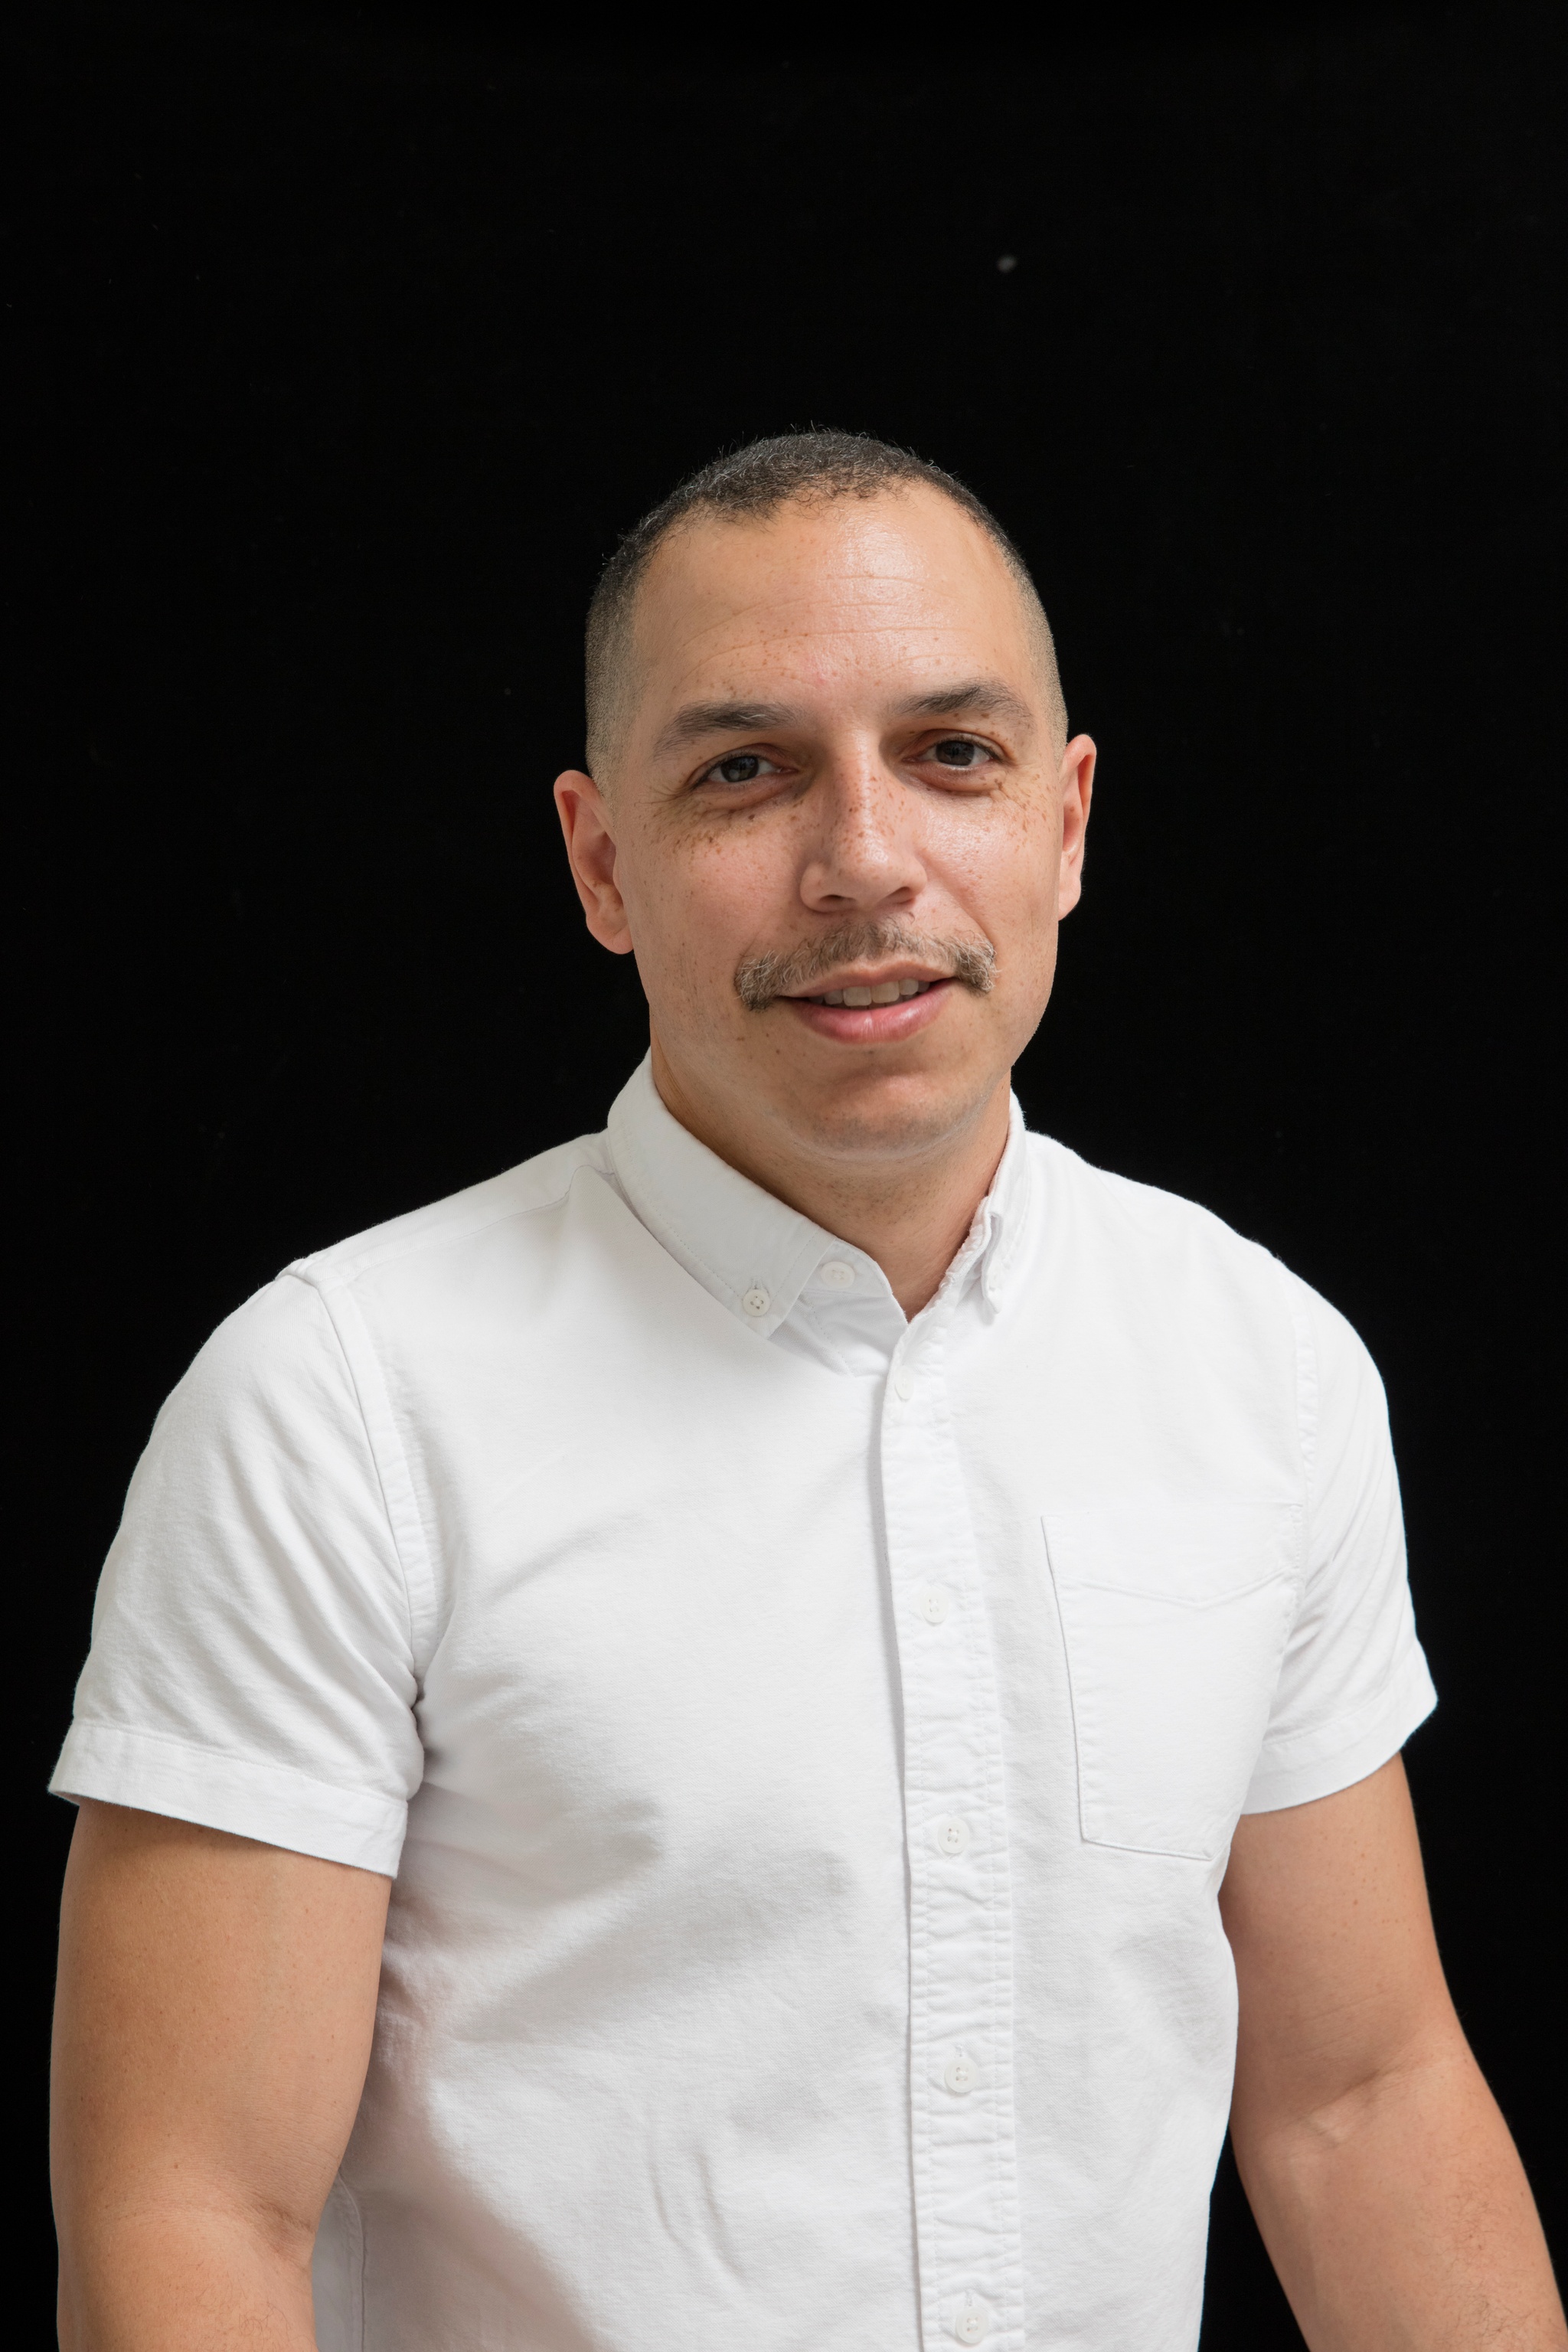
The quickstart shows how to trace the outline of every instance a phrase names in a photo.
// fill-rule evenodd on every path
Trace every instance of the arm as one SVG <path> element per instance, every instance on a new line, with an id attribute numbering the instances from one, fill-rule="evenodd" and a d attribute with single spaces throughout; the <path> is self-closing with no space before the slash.
<path id="1" fill-rule="evenodd" d="M 1438 1963 L 1404 1769 L 1397 1757 L 1362 1783 L 1318 1801 L 1240 1821 L 1220 1902 L 1238 1974 L 1240 2028 L 1232 2129 L 1239 2170 L 1266 2242 L 1311 2352 L 1563 2352 L 1568 2336 L 1531 2196 L 1504 2122 L 1466 2043 Z"/>
<path id="2" fill-rule="evenodd" d="M 60 2344 L 67 2352 L 308 2352 L 315 2345 L 309 2267 L 318 2221 L 355 2116 L 369 2054 L 390 1881 L 385 1877 L 145 1812 L 84 1802 L 75 1832 L 66 1877 L 54 2050 L 53 2170 L 61 2248 Z"/>

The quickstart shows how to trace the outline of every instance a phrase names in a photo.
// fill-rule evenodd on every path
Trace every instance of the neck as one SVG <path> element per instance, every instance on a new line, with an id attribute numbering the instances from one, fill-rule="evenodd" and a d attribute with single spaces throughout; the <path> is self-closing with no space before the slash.
<path id="1" fill-rule="evenodd" d="M 880 1265 L 905 1316 L 912 1317 L 929 1303 L 963 1242 L 995 1173 L 1009 1135 L 1009 1090 L 1005 1078 L 953 1130 L 908 1151 L 879 1155 L 821 1153 L 779 1127 L 731 1112 L 730 1107 L 683 1083 L 654 1035 L 652 1070 L 660 1098 L 683 1127 L 740 1173 L 842 1241 L 862 1250 Z"/>

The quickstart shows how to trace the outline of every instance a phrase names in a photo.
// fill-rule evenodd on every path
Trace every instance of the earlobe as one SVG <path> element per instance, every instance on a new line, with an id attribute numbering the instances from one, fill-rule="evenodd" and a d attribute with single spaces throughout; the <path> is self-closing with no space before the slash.
<path id="1" fill-rule="evenodd" d="M 1058 884 L 1058 920 L 1073 909 L 1080 900 L 1082 886 L 1082 866 L 1097 754 L 1095 744 L 1086 734 L 1074 738 L 1065 748 L 1059 772 L 1062 829 L 1061 863 Z"/>
<path id="2" fill-rule="evenodd" d="M 617 850 L 608 809 L 599 787 L 585 772 L 567 771 L 556 779 L 553 793 L 574 880 L 591 934 L 612 953 L 630 953 L 633 946 L 625 904 L 616 882 Z"/>

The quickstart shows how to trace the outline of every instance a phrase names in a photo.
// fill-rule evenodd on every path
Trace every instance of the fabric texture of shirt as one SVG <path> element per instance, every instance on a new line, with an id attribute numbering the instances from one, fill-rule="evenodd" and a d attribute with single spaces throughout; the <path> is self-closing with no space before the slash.
<path id="1" fill-rule="evenodd" d="M 597 1134 L 291 1267 L 221 1326 L 161 1412 L 103 1575 L 75 1718 L 52 1786 L 395 1874 L 374 2051 L 358 2120 L 321 2230 L 314 2278 L 322 2352 L 643 2352 L 654 2342 L 763 2351 L 1190 2352 L 1198 2338 L 1208 2195 L 1228 2113 L 1237 1996 L 1215 1899 L 1238 1813 L 1295 1805 L 1352 1783 L 1391 1758 L 1434 1703 L 1408 1599 L 1397 1490 L 1379 1380 L 1347 1323 L 1271 1257 L 1191 1203 L 1101 1172 L 1014 1120 L 997 1177 L 936 1297 L 907 1321 L 878 1265 L 727 1168 L 664 1109 L 644 1064 Z"/>

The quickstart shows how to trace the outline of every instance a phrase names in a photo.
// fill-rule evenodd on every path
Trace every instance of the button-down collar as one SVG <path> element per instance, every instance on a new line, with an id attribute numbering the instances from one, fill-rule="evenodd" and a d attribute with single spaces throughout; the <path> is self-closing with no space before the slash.
<path id="1" fill-rule="evenodd" d="M 835 1236 L 735 1171 L 690 1134 L 666 1108 L 646 1058 L 610 1109 L 609 1138 L 616 1172 L 637 1214 L 688 1273 L 762 1339 L 782 1334 L 816 1355 L 820 1341 L 844 1369 L 881 1370 L 909 1328 L 880 1266 L 867 1253 Z M 1016 1099 L 1011 1103 L 1009 1138 L 991 1186 L 937 1294 L 922 1315 L 942 1322 L 976 1287 L 993 1312 L 999 1308 L 1026 1221 L 1031 1176 L 1022 1115 Z"/>

